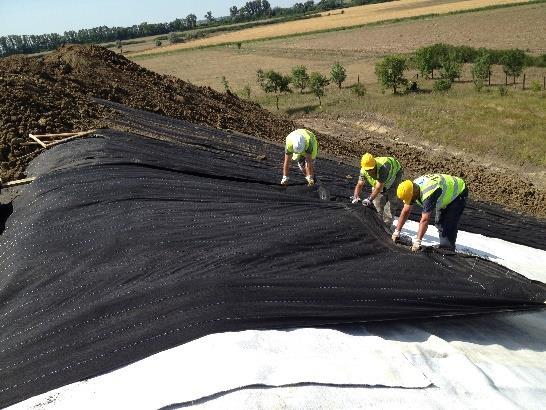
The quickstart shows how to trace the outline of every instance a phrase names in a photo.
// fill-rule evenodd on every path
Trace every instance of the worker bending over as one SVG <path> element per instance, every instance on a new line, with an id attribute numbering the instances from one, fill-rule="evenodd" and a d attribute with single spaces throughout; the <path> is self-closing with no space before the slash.
<path id="1" fill-rule="evenodd" d="M 394 242 L 398 241 L 403 226 L 408 218 L 412 205 L 416 203 L 423 208 L 417 234 L 412 246 L 412 251 L 417 251 L 421 249 L 421 244 L 428 227 L 431 213 L 435 209 L 435 224 L 439 232 L 440 248 L 447 249 L 454 251 L 459 221 L 465 207 L 468 194 L 468 190 L 463 179 L 445 174 L 430 174 L 419 177 L 413 181 L 407 180 L 402 182 L 397 189 L 397 195 L 404 203 L 404 207 L 400 215 L 396 229 L 392 236 Z"/>
<path id="2" fill-rule="evenodd" d="M 289 180 L 290 157 L 297 162 L 299 168 L 304 175 L 307 181 L 309 186 L 314 185 L 314 166 L 313 164 L 318 152 L 318 145 L 316 137 L 312 132 L 305 129 L 297 129 L 289 134 L 286 138 L 285 153 L 283 168 L 283 176 L 281 182 L 282 185 L 287 185 Z"/>
<path id="3" fill-rule="evenodd" d="M 382 217 L 386 225 L 392 230 L 392 224 L 395 213 L 399 211 L 402 205 L 396 195 L 396 188 L 403 178 L 403 172 L 400 164 L 394 157 L 378 157 L 374 158 L 370 153 L 365 153 L 361 159 L 361 167 L 359 179 L 355 187 L 352 199 L 353 204 L 360 201 L 360 195 L 366 181 L 371 185 L 372 191 L 370 196 L 362 201 L 362 205 L 369 206 L 373 203 L 378 212 Z"/>

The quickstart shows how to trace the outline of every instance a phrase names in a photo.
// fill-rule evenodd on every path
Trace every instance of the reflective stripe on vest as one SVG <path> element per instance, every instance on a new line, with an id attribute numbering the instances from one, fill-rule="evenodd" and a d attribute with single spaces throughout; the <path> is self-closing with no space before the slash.
<path id="1" fill-rule="evenodd" d="M 437 201 L 436 205 L 439 209 L 443 209 L 453 201 L 466 187 L 464 180 L 458 177 L 454 177 L 446 174 L 427 174 L 412 181 L 420 187 L 420 194 L 419 198 L 416 202 L 422 207 L 425 200 L 432 195 L 437 188 L 441 188 L 442 192 Z"/>
<path id="2" fill-rule="evenodd" d="M 391 157 L 376 157 L 376 162 L 377 176 L 379 176 L 379 168 L 384 167 L 389 167 L 389 172 L 386 180 L 384 184 L 384 189 L 388 189 L 392 186 L 401 167 L 400 163 L 395 159 Z M 368 183 L 374 188 L 378 181 L 371 177 L 367 171 L 361 168 L 360 174 L 365 177 Z"/>

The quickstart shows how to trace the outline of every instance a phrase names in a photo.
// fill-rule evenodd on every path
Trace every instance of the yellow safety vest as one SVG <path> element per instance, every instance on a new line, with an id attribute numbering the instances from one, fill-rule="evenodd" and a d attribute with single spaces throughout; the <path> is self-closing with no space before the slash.
<path id="1" fill-rule="evenodd" d="M 442 188 L 442 193 L 438 199 L 436 205 L 440 210 L 445 208 L 467 187 L 463 179 L 458 177 L 454 177 L 446 174 L 427 174 L 412 181 L 420 187 L 420 194 L 419 198 L 416 202 L 422 207 L 425 200 L 434 193 L 437 188 Z"/>
<path id="2" fill-rule="evenodd" d="M 391 157 L 375 157 L 376 163 L 377 175 L 379 175 L 379 169 L 385 166 L 390 167 L 388 176 L 384 184 L 384 188 L 385 190 L 390 188 L 394 182 L 398 173 L 401 168 L 400 164 L 395 158 Z M 374 188 L 377 182 L 377 181 L 369 175 L 368 171 L 361 168 L 360 175 L 366 178 L 367 182 Z"/>

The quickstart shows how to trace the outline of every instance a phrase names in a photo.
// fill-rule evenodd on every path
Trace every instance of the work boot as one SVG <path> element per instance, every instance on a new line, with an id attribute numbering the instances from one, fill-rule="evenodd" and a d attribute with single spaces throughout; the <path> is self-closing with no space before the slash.
<path id="1" fill-rule="evenodd" d="M 444 236 L 440 236 L 440 243 L 438 247 L 439 249 L 443 249 L 453 251 L 454 253 L 455 249 L 455 245 L 451 243 L 451 242 L 448 238 Z"/>

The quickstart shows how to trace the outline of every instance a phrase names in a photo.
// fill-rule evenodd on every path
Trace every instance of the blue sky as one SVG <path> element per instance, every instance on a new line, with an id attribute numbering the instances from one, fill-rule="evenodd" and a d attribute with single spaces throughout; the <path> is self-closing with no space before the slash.
<path id="1" fill-rule="evenodd" d="M 67 30 L 96 27 L 101 25 L 112 26 L 129 26 L 143 22 L 154 23 L 171 21 L 177 18 L 184 17 L 192 12 L 201 20 L 207 11 L 212 11 L 213 16 L 224 16 L 229 15 L 229 8 L 234 5 L 241 8 L 248 0 L 201 0 L 197 1 L 179 0 L 156 0 L 152 1 L 130 0 L 93 0 L 89 1 L 75 0 L 0 0 L 0 36 L 11 34 L 40 34 L 56 32 L 61 34 Z M 287 7 L 294 4 L 299 0 L 269 0 L 272 7 L 277 6 Z"/>

